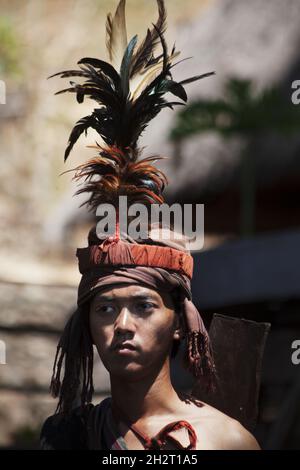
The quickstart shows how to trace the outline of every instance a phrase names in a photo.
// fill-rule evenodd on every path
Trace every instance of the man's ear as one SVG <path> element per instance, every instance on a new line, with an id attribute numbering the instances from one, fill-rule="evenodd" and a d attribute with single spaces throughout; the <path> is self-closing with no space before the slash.
<path id="1" fill-rule="evenodd" d="M 174 333 L 173 338 L 175 340 L 180 340 L 181 338 L 181 333 L 180 329 L 176 329 Z"/>
<path id="2" fill-rule="evenodd" d="M 181 340 L 182 336 L 182 325 L 181 314 L 180 314 L 177 312 L 175 316 L 175 329 L 173 337 L 174 340 Z"/>

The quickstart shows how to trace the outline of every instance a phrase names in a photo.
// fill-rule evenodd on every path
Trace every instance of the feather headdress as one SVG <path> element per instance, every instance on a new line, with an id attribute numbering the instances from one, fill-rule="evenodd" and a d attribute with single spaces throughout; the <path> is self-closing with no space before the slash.
<path id="1" fill-rule="evenodd" d="M 86 57 L 79 60 L 79 70 L 68 70 L 56 73 L 49 78 L 59 75 L 61 78 L 80 77 L 86 80 L 80 84 L 70 80 L 70 87 L 57 92 L 56 94 L 68 92 L 75 94 L 78 102 L 82 103 L 85 97 L 89 97 L 99 105 L 91 114 L 80 119 L 75 125 L 70 135 L 64 158 L 67 159 L 74 145 L 83 132 L 86 136 L 88 128 L 93 128 L 101 137 L 106 145 L 90 146 L 98 150 L 98 156 L 75 168 L 75 180 L 84 180 L 85 184 L 76 194 L 84 192 L 90 193 L 90 197 L 85 203 L 94 209 L 101 203 L 106 202 L 117 203 L 119 195 L 127 195 L 129 203 L 142 202 L 146 205 L 163 202 L 162 193 L 167 182 L 165 175 L 152 164 L 163 157 L 153 156 L 138 160 L 141 152 L 137 145 L 138 139 L 149 123 L 162 109 L 184 104 L 188 100 L 184 85 L 214 74 L 213 72 L 191 77 L 179 82 L 173 81 L 172 68 L 180 62 L 174 62 L 180 53 L 175 50 L 175 44 L 169 54 L 164 35 L 166 28 L 166 12 L 164 0 L 157 0 L 158 10 L 158 20 L 147 32 L 145 37 L 137 48 L 137 34 L 128 43 L 125 16 L 125 0 L 120 0 L 114 16 L 108 13 L 106 25 L 106 42 L 110 63 L 99 59 Z M 182 101 L 167 101 L 164 96 L 168 91 Z M 160 45 L 161 53 L 155 53 Z"/>

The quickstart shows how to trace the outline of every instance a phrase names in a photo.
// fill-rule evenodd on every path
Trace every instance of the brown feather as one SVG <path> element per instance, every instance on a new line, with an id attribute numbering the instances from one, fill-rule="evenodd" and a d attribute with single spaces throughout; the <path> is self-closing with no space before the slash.
<path id="1" fill-rule="evenodd" d="M 141 71 L 145 66 L 148 60 L 152 57 L 154 52 L 160 41 L 159 36 L 157 30 L 164 34 L 166 30 L 167 25 L 166 20 L 167 15 L 164 3 L 164 0 L 157 0 L 158 8 L 158 17 L 157 21 L 155 25 L 150 31 L 148 28 L 147 34 L 144 40 L 138 48 L 136 52 L 133 57 L 132 65 L 131 70 L 131 78 L 135 76 L 137 73 L 141 73 Z"/>
<path id="2" fill-rule="evenodd" d="M 105 147 L 97 146 L 100 152 L 98 156 L 79 166 L 74 169 L 75 173 L 73 179 L 77 181 L 84 180 L 84 185 L 75 194 L 80 194 L 85 192 L 90 193 L 89 199 L 83 204 L 87 204 L 92 209 L 96 209 L 98 205 L 104 202 L 109 202 L 113 204 L 117 207 L 120 195 L 126 195 L 130 204 L 138 201 L 143 203 L 148 206 L 153 203 L 163 203 L 164 199 L 162 193 L 165 186 L 168 182 L 166 177 L 163 172 L 155 167 L 150 163 L 163 158 L 158 156 L 150 156 L 142 160 L 136 161 L 134 156 L 129 156 L 116 147 Z"/>

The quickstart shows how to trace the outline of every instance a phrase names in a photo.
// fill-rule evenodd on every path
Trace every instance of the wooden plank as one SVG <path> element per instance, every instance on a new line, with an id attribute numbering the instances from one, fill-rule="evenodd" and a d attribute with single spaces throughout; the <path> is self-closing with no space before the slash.
<path id="1" fill-rule="evenodd" d="M 217 392 L 208 396 L 202 391 L 200 382 L 194 385 L 193 394 L 230 416 L 236 419 L 248 429 L 252 431 L 256 425 L 258 410 L 258 399 L 261 376 L 262 361 L 266 339 L 270 328 L 270 324 L 257 322 L 215 314 L 209 331 L 218 375 Z"/>

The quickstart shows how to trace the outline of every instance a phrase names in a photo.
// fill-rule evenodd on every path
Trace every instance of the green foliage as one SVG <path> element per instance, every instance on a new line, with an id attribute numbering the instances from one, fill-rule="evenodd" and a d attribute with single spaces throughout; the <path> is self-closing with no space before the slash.
<path id="1" fill-rule="evenodd" d="M 252 138 L 266 132 L 284 135 L 293 132 L 299 131 L 300 125 L 300 108 L 292 104 L 291 100 L 282 96 L 276 87 L 266 89 L 259 93 L 254 93 L 252 81 L 232 78 L 226 84 L 223 99 L 211 100 L 197 100 L 185 107 L 183 111 L 178 114 L 176 123 L 170 134 L 171 140 L 178 141 L 195 134 L 211 131 L 225 137 L 230 137 L 235 135 Z M 256 172 L 256 164 L 249 150 L 244 150 L 240 163 L 240 231 L 242 236 L 248 236 L 254 234 L 255 222 Z"/>
<path id="2" fill-rule="evenodd" d="M 0 74 L 1 78 L 10 76 L 14 77 L 19 75 L 20 71 L 20 59 L 21 53 L 20 48 L 20 44 L 17 37 L 10 19 L 4 16 L 0 18 Z"/>
<path id="3" fill-rule="evenodd" d="M 236 134 L 245 135 L 250 135 L 267 131 L 273 131 L 281 133 L 285 133 L 298 131 L 300 126 L 300 111 L 298 107 L 293 105 L 288 99 L 284 99 L 280 94 L 277 88 L 269 88 L 255 95 L 253 91 L 253 85 L 251 81 L 231 78 L 226 84 L 225 89 L 224 99 L 210 100 L 197 100 L 185 107 L 183 111 L 178 114 L 175 126 L 172 130 L 170 136 L 172 140 L 182 139 L 191 135 L 208 131 L 214 131 L 226 137 Z"/>

